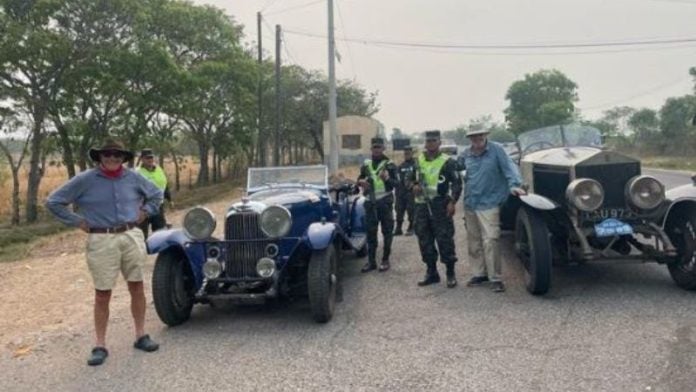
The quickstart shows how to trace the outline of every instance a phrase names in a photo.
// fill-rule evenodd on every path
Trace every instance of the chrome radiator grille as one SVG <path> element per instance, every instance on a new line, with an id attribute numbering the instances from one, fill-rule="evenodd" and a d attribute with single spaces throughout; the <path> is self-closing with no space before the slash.
<path id="1" fill-rule="evenodd" d="M 265 256 L 265 248 L 269 242 L 260 230 L 259 221 L 259 215 L 256 213 L 241 213 L 232 215 L 227 218 L 225 230 L 225 239 L 233 241 L 228 243 L 226 262 L 226 273 L 228 277 L 235 278 L 258 278 L 256 271 L 256 263 L 260 258 Z"/>

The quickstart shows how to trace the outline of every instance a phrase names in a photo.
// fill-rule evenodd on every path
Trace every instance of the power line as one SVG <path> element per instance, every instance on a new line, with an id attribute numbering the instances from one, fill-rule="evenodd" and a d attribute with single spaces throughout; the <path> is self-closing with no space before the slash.
<path id="1" fill-rule="evenodd" d="M 315 0 L 310 2 L 290 7 L 267 13 L 267 15 L 274 15 L 287 12 L 293 11 L 304 8 L 323 2 L 325 2 L 325 0 Z"/>
<path id="2" fill-rule="evenodd" d="M 342 15 L 340 4 L 340 2 L 336 2 L 336 6 L 338 13 L 340 22 L 342 27 L 342 31 L 344 42 L 347 52 L 353 75 L 353 80 L 357 79 L 355 70 L 355 65 L 353 59 L 352 53 L 350 48 L 350 44 L 346 41 L 345 41 L 347 29 L 344 21 Z"/>
<path id="3" fill-rule="evenodd" d="M 687 80 L 691 79 L 691 77 L 680 77 L 679 79 L 673 80 L 653 87 L 647 90 L 644 90 L 627 97 L 610 101 L 605 103 L 588 107 L 581 107 L 580 110 L 590 111 L 604 108 L 617 105 L 622 103 L 629 102 L 637 98 L 642 97 L 675 85 L 682 83 Z"/>
<path id="4" fill-rule="evenodd" d="M 560 49 L 583 48 L 620 47 L 626 47 L 652 45 L 664 45 L 690 43 L 696 43 L 696 37 L 648 40 L 596 42 L 574 43 L 542 44 L 538 43 L 532 44 L 448 44 L 416 42 L 381 40 L 376 40 L 364 38 L 350 38 L 346 37 L 341 39 L 345 41 L 368 44 L 416 48 L 443 49 L 474 50 L 478 49 L 491 50 L 509 50 L 532 49 Z M 316 38 L 327 39 L 325 35 L 289 29 L 286 33 L 306 36 Z"/>
<path id="5" fill-rule="evenodd" d="M 262 13 L 267 9 L 275 4 L 278 0 L 270 0 L 268 1 L 267 1 L 265 6 L 263 6 L 261 10 L 258 12 L 262 12 Z"/>
<path id="6" fill-rule="evenodd" d="M 472 51 L 436 49 L 426 48 L 420 48 L 402 47 L 378 44 L 365 44 L 363 45 L 382 48 L 405 51 L 416 51 L 443 54 L 449 54 L 456 53 L 462 55 L 485 56 L 546 56 L 569 55 L 584 55 L 605 54 L 624 53 L 647 52 L 652 52 L 666 50 L 690 48 L 696 47 L 696 44 L 679 45 L 659 47 L 636 47 L 616 49 L 595 50 L 573 51 L 559 51 L 555 49 L 551 51 L 534 52 L 530 51 L 505 51 L 501 52 L 487 51 Z"/>

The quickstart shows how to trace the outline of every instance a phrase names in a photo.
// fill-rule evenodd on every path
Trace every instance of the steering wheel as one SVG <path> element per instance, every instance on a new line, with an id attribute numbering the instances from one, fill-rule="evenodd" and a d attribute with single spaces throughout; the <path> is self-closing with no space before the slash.
<path id="1" fill-rule="evenodd" d="M 548 141 L 547 141 L 541 140 L 543 141 L 539 141 L 532 143 L 525 147 L 525 148 L 521 153 L 521 155 L 523 155 L 534 146 L 538 145 L 541 147 L 547 145 L 551 148 L 555 147 L 554 146 L 554 144 Z"/>

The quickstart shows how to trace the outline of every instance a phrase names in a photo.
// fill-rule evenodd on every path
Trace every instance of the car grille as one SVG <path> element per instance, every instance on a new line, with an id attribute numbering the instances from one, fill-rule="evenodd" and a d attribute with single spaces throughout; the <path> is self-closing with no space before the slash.
<path id="1" fill-rule="evenodd" d="M 226 240 L 233 241 L 228 243 L 228 248 L 226 260 L 226 273 L 228 277 L 235 278 L 258 278 L 256 271 L 256 264 L 258 260 L 266 255 L 265 250 L 269 242 L 265 237 L 260 229 L 259 214 L 252 212 L 229 215 L 226 221 L 225 234 Z"/>
<path id="2" fill-rule="evenodd" d="M 534 165 L 534 192 L 538 194 L 546 197 L 564 206 L 568 204 L 565 197 L 565 191 L 570 181 L 568 169 L 541 165 Z"/>
<path id="3" fill-rule="evenodd" d="M 576 178 L 590 178 L 599 182 L 602 186 L 605 193 L 605 197 L 603 205 L 604 208 L 616 208 L 621 209 L 626 208 L 625 187 L 630 179 L 640 174 L 640 163 L 636 162 L 628 163 L 606 164 L 601 165 L 576 166 Z"/>

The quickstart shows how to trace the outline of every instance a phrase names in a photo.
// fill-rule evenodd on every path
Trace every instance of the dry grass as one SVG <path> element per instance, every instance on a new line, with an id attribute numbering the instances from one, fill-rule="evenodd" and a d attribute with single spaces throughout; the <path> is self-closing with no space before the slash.
<path id="1" fill-rule="evenodd" d="M 66 182 L 68 178 L 66 169 L 61 165 L 49 165 L 42 179 L 38 194 L 39 204 L 41 207 L 50 193 L 57 188 Z M 12 196 L 12 177 L 8 166 L 0 166 L 0 170 L 3 171 L 0 175 L 0 222 L 4 221 L 11 214 Z M 185 158 L 183 163 L 180 166 L 180 180 L 182 193 L 186 192 L 189 188 L 189 184 L 195 184 L 199 167 L 199 164 L 194 162 L 191 158 Z M 21 213 L 24 213 L 24 204 L 26 196 L 27 181 L 29 168 L 28 165 L 24 165 L 20 170 L 20 195 Z M 174 185 L 174 176 L 175 170 L 173 162 L 169 160 L 165 160 L 164 168 L 169 180 L 172 190 Z"/>

